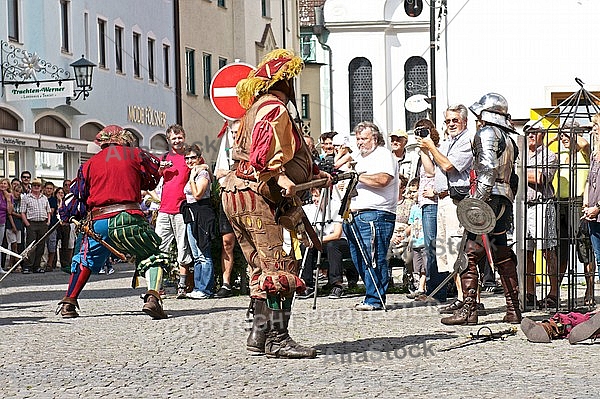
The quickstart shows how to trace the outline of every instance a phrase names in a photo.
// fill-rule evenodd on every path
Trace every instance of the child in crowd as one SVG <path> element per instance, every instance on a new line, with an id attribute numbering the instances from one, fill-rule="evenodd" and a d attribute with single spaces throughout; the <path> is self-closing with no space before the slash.
<path id="1" fill-rule="evenodd" d="M 415 178 L 409 182 L 407 196 L 413 200 L 408 220 L 408 225 L 405 231 L 405 235 L 410 238 L 410 242 L 408 250 L 412 251 L 412 267 L 414 280 L 418 282 L 418 289 L 413 293 L 407 295 L 408 298 L 415 299 L 426 293 L 426 263 L 427 265 L 426 253 L 424 249 L 424 237 L 422 223 L 422 212 L 421 207 L 416 200 L 417 199 L 419 184 L 419 178 Z"/>

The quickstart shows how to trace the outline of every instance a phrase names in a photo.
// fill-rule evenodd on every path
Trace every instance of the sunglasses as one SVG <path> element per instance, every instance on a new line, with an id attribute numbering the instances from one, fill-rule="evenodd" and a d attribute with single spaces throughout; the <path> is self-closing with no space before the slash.
<path id="1" fill-rule="evenodd" d="M 461 120 L 457 118 L 453 118 L 451 119 L 447 119 L 446 118 L 445 123 L 448 125 L 452 123 L 456 123 L 455 124 L 460 122 Z"/>
<path id="2" fill-rule="evenodd" d="M 194 156 L 186 156 L 183 158 L 187 161 L 190 160 L 194 160 L 198 158 L 198 156 L 196 155 L 192 155 Z"/>

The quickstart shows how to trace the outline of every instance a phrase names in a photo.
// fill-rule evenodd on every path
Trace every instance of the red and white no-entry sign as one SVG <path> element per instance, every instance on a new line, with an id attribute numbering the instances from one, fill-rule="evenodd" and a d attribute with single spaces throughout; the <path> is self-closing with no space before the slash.
<path id="1" fill-rule="evenodd" d="M 244 63 L 235 63 L 224 66 L 216 73 L 212 80 L 210 88 L 210 98 L 214 108 L 220 115 L 227 119 L 239 119 L 244 115 L 245 109 L 239 103 L 236 92 L 236 86 L 239 81 L 247 77 L 250 71 L 256 69 L 252 66 Z"/>

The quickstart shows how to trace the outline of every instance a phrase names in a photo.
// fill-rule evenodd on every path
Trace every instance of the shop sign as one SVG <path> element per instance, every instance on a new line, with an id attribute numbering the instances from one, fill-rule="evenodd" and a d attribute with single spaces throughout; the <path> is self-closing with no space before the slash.
<path id="1" fill-rule="evenodd" d="M 66 80 L 59 82 L 46 82 L 28 83 L 10 84 L 5 86 L 6 100 L 11 101 L 59 98 L 71 97 L 73 93 L 73 81 Z"/>
<path id="2" fill-rule="evenodd" d="M 168 127 L 167 126 L 167 117 L 166 112 L 156 110 L 151 107 L 145 107 L 141 106 L 129 105 L 127 108 L 127 117 L 130 122 L 140 124 L 144 124 L 150 126 L 156 126 L 164 128 Z"/>
<path id="3" fill-rule="evenodd" d="M 38 148 L 38 139 L 30 139 L 18 137 L 0 135 L 0 145 L 14 146 L 23 147 L 33 147 Z"/>
<path id="4" fill-rule="evenodd" d="M 87 152 L 87 147 L 88 149 L 87 143 L 83 144 L 68 143 L 62 142 L 50 141 L 40 140 L 40 147 L 44 149 L 53 150 L 64 152 L 83 152 L 83 153 Z"/>

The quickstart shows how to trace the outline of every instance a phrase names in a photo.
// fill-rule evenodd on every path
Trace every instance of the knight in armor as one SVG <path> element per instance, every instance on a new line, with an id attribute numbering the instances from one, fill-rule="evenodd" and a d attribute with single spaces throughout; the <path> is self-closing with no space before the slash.
<path id="1" fill-rule="evenodd" d="M 293 78 L 299 74 L 303 67 L 303 61 L 289 50 L 279 49 L 268 53 L 255 70 L 237 84 L 237 92 L 240 103 L 247 110 L 241 121 L 232 150 L 232 156 L 235 162 L 222 185 L 222 196 L 223 208 L 232 226 L 250 269 L 249 287 L 252 300 L 250 307 L 253 314 L 253 323 L 247 342 L 247 350 L 253 354 L 265 354 L 269 357 L 288 358 L 316 358 L 316 349 L 297 344 L 288 334 L 292 298 L 295 292 L 303 293 L 307 287 L 298 276 L 300 255 L 299 246 L 300 235 L 298 225 L 286 225 L 292 238 L 292 250 L 284 249 L 282 220 L 292 220 L 288 215 L 302 213 L 301 204 L 296 192 L 296 184 L 303 183 L 315 178 L 330 177 L 325 173 L 318 170 L 300 131 L 286 107 L 289 101 L 294 101 Z"/>
<path id="2" fill-rule="evenodd" d="M 509 133 L 513 129 L 508 112 L 508 103 L 502 95 L 495 93 L 488 93 L 469 108 L 477 118 L 478 129 L 474 137 L 472 146 L 474 157 L 472 183 L 474 188 L 470 197 L 484 201 L 493 209 L 496 218 L 494 228 L 489 234 L 489 247 L 493 262 L 499 273 L 504 290 L 507 308 L 503 321 L 514 324 L 520 323 L 522 318 L 519 305 L 516 265 L 516 255 L 507 244 L 507 231 L 512 227 L 514 193 L 511 187 L 515 156 L 518 150 Z M 469 232 L 464 250 L 468 259 L 467 269 L 461 274 L 462 290 L 465 298 L 463 307 L 455 311 L 453 315 L 442 319 L 442 324 L 453 325 L 478 324 L 477 304 L 478 273 L 477 264 L 487 254 L 484 246 L 476 241 L 477 236 Z"/>

